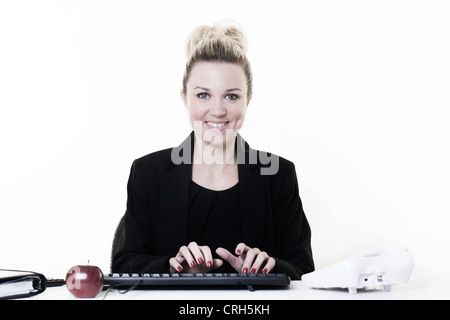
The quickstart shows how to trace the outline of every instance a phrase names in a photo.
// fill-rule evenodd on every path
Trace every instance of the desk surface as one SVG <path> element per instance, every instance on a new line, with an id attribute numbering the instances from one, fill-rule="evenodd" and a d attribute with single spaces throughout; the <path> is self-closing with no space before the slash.
<path id="1" fill-rule="evenodd" d="M 351 294 L 345 289 L 315 289 L 307 287 L 300 281 L 291 281 L 290 287 L 279 289 L 258 289 L 251 291 L 244 287 L 241 289 L 183 289 L 175 288 L 143 290 L 132 290 L 125 293 L 115 289 L 101 292 L 92 300 L 207 300 L 450 300 L 450 291 L 448 286 L 438 284 L 428 285 L 409 283 L 406 285 L 393 285 L 391 291 L 384 291 L 382 288 L 370 290 L 360 289 L 356 294 Z M 92 299 L 80 299 L 75 297 L 69 292 L 65 286 L 47 288 L 44 292 L 40 294 L 26 299 L 41 300 L 90 300 Z"/>

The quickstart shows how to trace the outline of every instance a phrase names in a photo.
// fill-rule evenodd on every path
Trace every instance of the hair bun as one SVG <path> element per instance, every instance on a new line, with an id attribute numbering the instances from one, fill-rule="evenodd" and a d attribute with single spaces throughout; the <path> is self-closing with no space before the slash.
<path id="1" fill-rule="evenodd" d="M 187 85 L 192 69 L 197 62 L 219 62 L 232 63 L 241 66 L 247 80 L 247 96 L 249 100 L 252 95 L 252 73 L 250 64 L 246 55 L 247 51 L 247 42 L 243 30 L 238 24 L 233 21 L 227 20 L 223 20 L 211 26 L 202 25 L 193 30 L 186 41 L 186 48 L 187 60 L 183 80 L 183 92 L 187 93 Z"/>
<path id="2" fill-rule="evenodd" d="M 203 45 L 209 41 L 220 41 L 237 47 L 245 56 L 248 47 L 246 38 L 242 29 L 237 23 L 229 20 L 223 20 L 211 26 L 202 25 L 193 30 L 186 42 L 186 54 L 188 58 L 191 54 L 197 50 L 199 46 Z"/>

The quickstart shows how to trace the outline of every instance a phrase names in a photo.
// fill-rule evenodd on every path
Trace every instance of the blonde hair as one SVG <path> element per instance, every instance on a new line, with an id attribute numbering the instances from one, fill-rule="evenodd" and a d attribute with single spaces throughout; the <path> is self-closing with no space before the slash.
<path id="1" fill-rule="evenodd" d="M 249 100 L 252 95 L 252 73 L 250 65 L 246 55 L 247 51 L 247 42 L 244 34 L 241 28 L 235 24 L 232 24 L 228 21 L 223 21 L 210 26 L 202 25 L 193 30 L 187 39 L 186 44 L 186 50 L 187 60 L 183 80 L 183 93 L 186 93 L 186 88 L 192 69 L 197 62 L 224 62 L 236 64 L 241 66 L 247 79 L 247 96 Z"/>

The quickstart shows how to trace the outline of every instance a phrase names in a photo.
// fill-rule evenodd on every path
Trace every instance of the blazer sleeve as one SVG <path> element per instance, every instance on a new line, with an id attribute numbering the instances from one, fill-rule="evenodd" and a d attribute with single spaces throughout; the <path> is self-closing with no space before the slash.
<path id="1" fill-rule="evenodd" d="M 276 189 L 274 221 L 274 248 L 276 263 L 274 272 L 284 273 L 290 276 L 292 280 L 300 280 L 303 274 L 314 271 L 314 264 L 311 243 L 311 229 L 303 208 L 299 193 L 298 182 L 295 167 L 292 162 L 286 161 L 286 171 L 282 172 L 281 183 Z"/>
<path id="2" fill-rule="evenodd" d="M 155 243 L 154 226 L 158 222 L 154 220 L 157 218 L 155 206 L 152 202 L 151 195 L 155 198 L 156 191 L 156 183 L 148 183 L 148 179 L 152 177 L 157 180 L 156 176 L 148 173 L 144 174 L 143 167 L 138 159 L 133 162 L 130 173 L 127 185 L 127 207 L 124 219 L 124 237 L 121 246 L 113 257 L 111 267 L 111 271 L 115 273 L 160 273 L 169 272 L 169 260 L 172 255 L 158 255 Z M 145 166 L 146 170 L 151 170 L 151 166 Z"/>

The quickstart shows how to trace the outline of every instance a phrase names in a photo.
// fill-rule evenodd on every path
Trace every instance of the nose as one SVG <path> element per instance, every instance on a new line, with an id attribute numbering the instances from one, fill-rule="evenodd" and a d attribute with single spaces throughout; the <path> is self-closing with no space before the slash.
<path id="1" fill-rule="evenodd" d="M 221 99 L 217 99 L 212 102 L 211 105 L 210 111 L 211 115 L 218 117 L 221 117 L 225 115 L 226 113 L 226 107 L 224 103 Z"/>

